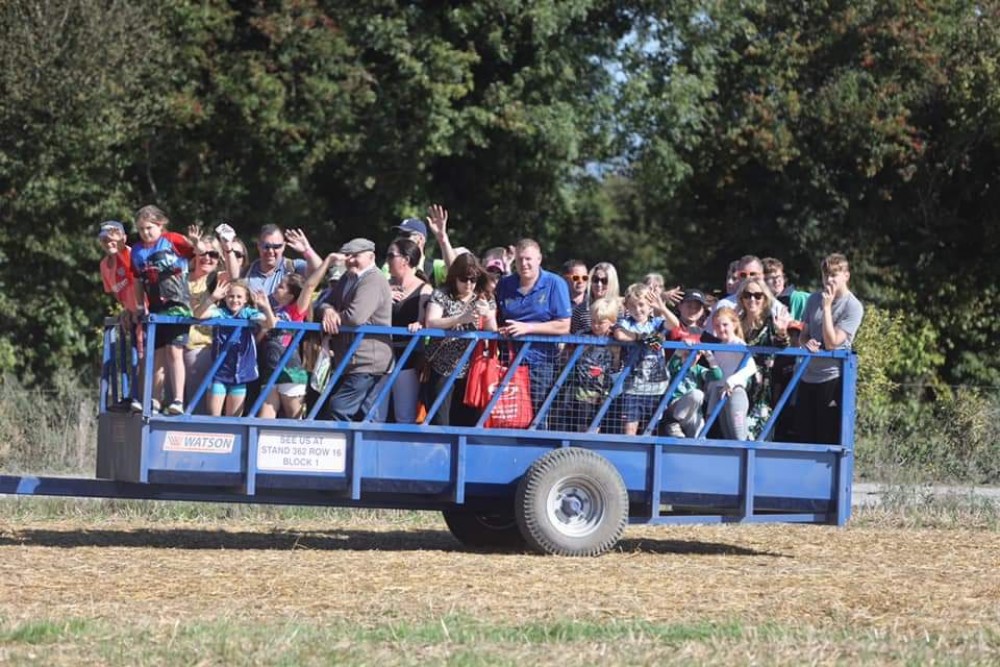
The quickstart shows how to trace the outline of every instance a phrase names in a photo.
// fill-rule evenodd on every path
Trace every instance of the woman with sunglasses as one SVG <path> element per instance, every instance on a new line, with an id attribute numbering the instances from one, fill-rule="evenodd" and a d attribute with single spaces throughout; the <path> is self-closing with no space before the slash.
<path id="1" fill-rule="evenodd" d="M 223 249 L 218 239 L 212 235 L 202 235 L 199 228 L 191 227 L 188 234 L 194 230 L 200 239 L 195 249 L 195 256 L 191 262 L 188 277 L 188 285 L 190 293 L 190 305 L 193 312 L 198 312 L 208 301 L 212 301 L 212 294 L 220 285 L 224 288 L 229 281 L 229 275 L 222 266 Z M 185 395 L 185 405 L 190 406 L 191 414 L 206 414 L 204 403 L 193 405 L 192 401 L 205 376 L 212 364 L 212 349 L 213 333 L 211 327 L 199 326 L 190 327 L 189 340 L 184 352 L 184 362 L 186 370 Z"/>
<path id="2" fill-rule="evenodd" d="M 484 330 L 497 331 L 496 303 L 491 294 L 475 291 L 483 271 L 476 257 L 470 253 L 463 253 L 458 256 L 450 266 L 443 286 L 434 290 L 426 307 L 425 324 L 427 328 L 460 331 Z M 469 341 L 455 338 L 432 338 L 426 349 L 426 357 L 429 370 L 428 384 L 434 397 L 438 395 L 447 379 L 454 373 Z M 435 423 L 443 425 L 474 426 L 478 420 L 481 412 L 464 404 L 467 365 L 459 373 L 448 397 L 443 402 L 435 417 Z"/>
<path id="3" fill-rule="evenodd" d="M 416 242 L 406 237 L 399 237 L 390 244 L 386 256 L 393 301 L 392 308 L 392 327 L 406 327 L 412 333 L 422 328 L 427 303 L 432 292 L 432 288 L 420 266 L 422 261 L 421 249 Z M 422 355 L 415 351 L 408 359 L 392 387 L 392 404 L 395 423 L 416 423 L 420 384 L 419 377 L 422 362 Z M 410 338 L 394 336 L 393 347 L 397 364 Z M 388 415 L 388 403 L 383 403 L 381 409 Z"/>
<path id="4" fill-rule="evenodd" d="M 617 272 L 614 266 L 608 262 L 598 262 L 591 270 L 587 281 L 589 288 L 583 301 L 573 307 L 570 332 L 574 334 L 589 335 L 591 330 L 591 316 L 590 307 L 593 302 L 602 298 L 618 303 L 620 302 L 620 290 Z"/>
<path id="5" fill-rule="evenodd" d="M 738 291 L 738 312 L 746 343 L 754 347 L 786 348 L 789 344 L 788 326 L 791 319 L 786 309 L 781 309 L 776 315 L 773 311 L 775 298 L 763 277 L 750 277 L 743 281 Z M 758 436 L 769 417 L 776 398 L 772 394 L 772 373 L 774 365 L 774 355 L 758 354 L 753 357 L 758 369 L 748 389 L 750 405 L 747 418 L 749 434 L 753 437 Z"/>

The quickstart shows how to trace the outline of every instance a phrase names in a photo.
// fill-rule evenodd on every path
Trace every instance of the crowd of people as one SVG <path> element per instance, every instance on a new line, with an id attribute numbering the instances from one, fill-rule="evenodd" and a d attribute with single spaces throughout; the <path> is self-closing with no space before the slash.
<path id="1" fill-rule="evenodd" d="M 843 254 L 830 254 L 821 263 L 823 289 L 809 295 L 788 283 L 781 260 L 747 255 L 729 265 L 721 298 L 705 290 L 668 287 L 656 272 L 625 288 L 612 262 L 566 261 L 560 275 L 543 268 L 543 252 L 536 240 L 522 239 L 514 246 L 489 248 L 480 256 L 450 243 L 447 210 L 434 204 L 425 217 L 401 220 L 379 266 L 375 242 L 356 237 L 327 255 L 316 253 L 304 231 L 265 224 L 256 236 L 256 260 L 230 224 L 220 224 L 211 233 L 192 225 L 182 234 L 169 230 L 169 217 L 155 205 L 141 208 L 133 220 L 137 238 L 130 246 L 124 224 L 107 220 L 97 233 L 105 255 L 100 266 L 104 288 L 121 303 L 123 324 L 140 354 L 153 353 L 152 409 L 168 414 L 241 415 L 276 369 L 281 369 L 258 416 L 297 419 L 325 393 L 320 418 L 356 421 L 370 412 L 386 378 L 398 364 L 403 364 L 376 419 L 404 423 L 421 421 L 420 408 L 448 391 L 433 419 L 440 424 L 476 425 L 482 409 L 466 403 L 467 341 L 461 338 L 367 334 L 358 342 L 340 328 L 370 325 L 459 331 L 494 330 L 515 343 L 524 336 L 588 335 L 617 341 L 615 345 L 585 344 L 556 401 L 551 401 L 541 427 L 634 434 L 650 430 L 676 437 L 695 437 L 724 397 L 716 428 L 723 438 L 757 438 L 793 374 L 796 357 L 766 353 L 712 352 L 662 346 L 663 341 L 706 342 L 760 348 L 800 347 L 809 352 L 850 348 L 863 318 L 863 306 L 849 289 L 850 267 Z M 813 357 L 772 437 L 805 442 L 840 442 L 842 374 L 839 360 Z M 522 363 L 529 370 L 531 403 L 538 413 L 575 345 L 534 342 L 524 353 Z M 204 319 L 223 318 L 250 321 L 246 327 L 158 324 L 151 352 L 144 349 L 147 313 Z M 323 343 L 306 345 L 278 322 L 320 322 Z M 628 369 L 612 412 L 598 415 L 622 367 Z M 324 392 L 324 370 L 348 359 L 333 387 Z M 658 423 L 655 414 L 673 378 L 683 372 Z M 432 235 L 441 257 L 432 260 L 425 251 Z M 204 399 L 196 402 L 198 391 L 215 367 Z M 142 410 L 139 400 L 130 400 L 132 410 Z"/>

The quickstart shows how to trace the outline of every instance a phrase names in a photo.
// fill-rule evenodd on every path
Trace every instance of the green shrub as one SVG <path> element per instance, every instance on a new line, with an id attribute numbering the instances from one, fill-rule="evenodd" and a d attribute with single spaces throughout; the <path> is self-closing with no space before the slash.
<path id="1" fill-rule="evenodd" d="M 47 385 L 29 388 L 11 375 L 0 377 L 0 468 L 5 472 L 70 472 L 91 475 L 95 465 L 97 430 L 97 389 L 93 387 L 80 387 L 76 379 L 63 374 L 57 374 Z"/>

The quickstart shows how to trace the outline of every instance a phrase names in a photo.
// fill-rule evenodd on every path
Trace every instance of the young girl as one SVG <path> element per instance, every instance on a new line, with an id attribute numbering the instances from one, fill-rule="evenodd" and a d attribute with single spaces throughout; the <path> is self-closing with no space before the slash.
<path id="1" fill-rule="evenodd" d="M 710 382 L 706 391 L 709 399 L 707 411 L 710 415 L 723 395 L 729 396 L 719 418 L 722 433 L 724 438 L 736 440 L 746 440 L 748 435 L 747 415 L 749 407 L 747 384 L 756 372 L 757 367 L 751 355 L 743 369 L 737 370 L 744 356 L 741 352 L 719 352 L 714 354 L 725 379 Z M 739 318 L 734 309 L 724 306 L 715 313 L 715 332 L 721 344 L 746 346 Z"/>
<path id="2" fill-rule="evenodd" d="M 148 302 L 148 312 L 183 317 L 191 317 L 189 288 L 187 282 L 188 262 L 193 256 L 197 241 L 165 230 L 169 222 L 165 213 L 156 206 L 145 206 L 137 212 L 135 223 L 140 242 L 131 249 L 131 264 L 136 292 L 136 313 L 140 316 L 145 314 L 143 305 Z M 166 414 L 177 415 L 184 413 L 184 389 L 185 383 L 184 348 L 188 341 L 188 326 L 181 324 L 156 326 L 152 409 L 157 410 L 165 379 L 169 374 L 172 401 L 165 410 Z"/>
<path id="3" fill-rule="evenodd" d="M 309 315 L 312 304 L 312 297 L 319 284 L 326 276 L 331 263 L 343 259 L 341 255 L 332 252 L 305 282 L 298 274 L 292 273 L 284 276 L 273 294 L 277 307 L 274 314 L 276 321 L 303 322 Z M 300 417 L 305 396 L 309 375 L 301 360 L 298 350 L 296 350 L 281 371 L 260 412 L 261 418 L 275 418 L 280 408 L 283 417 L 295 419 Z M 263 343 L 263 382 L 270 377 L 293 338 L 293 332 L 274 329 L 268 332 Z"/>
<path id="4" fill-rule="evenodd" d="M 616 339 L 623 341 L 639 341 L 642 346 L 640 354 L 626 383 L 622 403 L 622 417 L 625 435 L 636 435 L 640 424 L 649 420 L 667 388 L 669 378 L 661 345 L 667 324 L 662 315 L 652 316 L 654 310 L 666 311 L 659 297 L 646 285 L 637 283 L 629 286 L 623 303 L 629 314 L 617 322 L 614 333 Z"/>
<path id="5" fill-rule="evenodd" d="M 225 345 L 233 331 L 230 327 L 216 326 L 213 333 L 213 358 L 218 359 L 219 355 L 225 354 L 225 359 L 213 378 L 208 402 L 210 414 L 214 416 L 222 415 L 224 407 L 226 416 L 240 416 L 246 399 L 247 383 L 258 379 L 256 344 L 253 327 L 245 327 L 238 330 L 236 341 L 227 349 Z M 251 293 L 246 282 L 240 280 L 231 282 L 222 281 L 212 297 L 224 292 L 223 306 L 212 304 L 196 315 L 203 318 L 245 319 L 260 322 L 262 330 L 268 330 L 274 326 L 275 318 L 267 296 L 260 292 Z M 247 305 L 252 299 L 257 308 Z"/>

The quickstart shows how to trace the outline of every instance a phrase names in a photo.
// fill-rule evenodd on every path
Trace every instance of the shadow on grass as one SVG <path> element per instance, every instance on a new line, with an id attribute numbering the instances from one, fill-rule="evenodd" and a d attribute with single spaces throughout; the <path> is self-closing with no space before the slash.
<path id="1" fill-rule="evenodd" d="M 504 553 L 504 550 L 471 548 L 461 545 L 447 531 L 427 529 L 417 530 L 368 531 L 355 529 L 322 531 L 276 531 L 268 533 L 244 531 L 223 531 L 211 529 L 172 528 L 168 529 L 122 529 L 74 530 L 22 529 L 12 533 L 0 534 L 0 546 L 32 546 L 62 548 L 93 547 L 113 547 L 198 550 L 289 550 L 300 549 L 338 551 L 429 551 L 483 553 Z M 753 550 L 730 544 L 684 540 L 643 539 L 622 539 L 615 551 L 627 553 L 642 552 L 654 554 L 720 555 L 786 557 L 782 554 Z M 506 553 L 524 553 L 507 549 Z"/>

